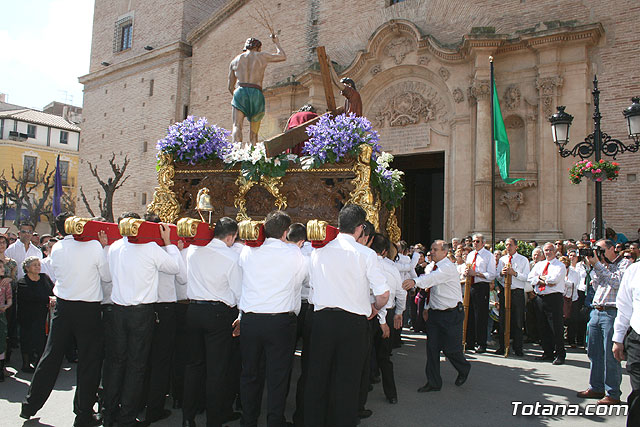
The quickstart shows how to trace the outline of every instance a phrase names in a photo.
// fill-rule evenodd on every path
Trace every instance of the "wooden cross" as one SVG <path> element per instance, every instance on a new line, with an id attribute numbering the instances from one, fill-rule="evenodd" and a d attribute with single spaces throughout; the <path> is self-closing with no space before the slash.
<path id="1" fill-rule="evenodd" d="M 321 116 L 318 116 L 298 126 L 276 136 L 264 142 L 267 157 L 274 157 L 304 141 L 309 138 L 306 132 L 307 127 L 317 123 Z M 318 58 L 327 107 L 329 111 L 324 114 L 336 115 L 341 114 L 345 108 L 341 107 L 337 108 L 333 90 L 328 58 L 324 46 L 320 46 L 316 49 Z"/>

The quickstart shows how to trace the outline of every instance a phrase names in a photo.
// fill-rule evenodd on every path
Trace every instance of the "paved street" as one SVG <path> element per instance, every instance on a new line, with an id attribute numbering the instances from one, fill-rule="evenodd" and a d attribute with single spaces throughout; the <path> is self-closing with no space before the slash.
<path id="1" fill-rule="evenodd" d="M 580 404 L 582 410 L 587 402 L 575 397 L 576 390 L 586 389 L 589 371 L 588 359 L 584 351 L 568 350 L 567 365 L 555 366 L 547 362 L 532 362 L 531 357 L 540 354 L 538 346 L 525 348 L 525 359 L 511 358 L 506 359 L 493 354 L 467 355 L 472 364 L 471 376 L 463 387 L 453 385 L 456 375 L 450 364 L 443 359 L 442 370 L 444 385 L 440 392 L 419 394 L 415 390 L 424 384 L 425 338 L 408 332 L 403 336 L 404 346 L 394 351 L 395 373 L 399 396 L 399 404 L 391 405 L 386 402 L 379 383 L 369 395 L 368 408 L 373 410 L 374 414 L 371 418 L 364 420 L 361 425 L 367 427 L 410 426 L 434 425 L 439 426 L 484 426 L 488 425 L 507 426 L 544 426 L 551 425 L 574 426 L 594 425 L 604 423 L 608 426 L 625 426 L 626 418 L 619 416 L 552 416 L 512 417 L 513 401 L 546 404 L 553 403 Z M 19 403 L 26 393 L 30 374 L 19 373 L 0 384 L 0 426 L 70 426 L 73 422 L 72 403 L 74 387 L 75 366 L 66 364 L 60 373 L 56 387 L 45 407 L 32 420 L 25 422 L 18 416 L 20 409 Z M 170 419 L 153 425 L 160 427 L 181 426 L 181 413 L 175 412 Z M 624 400 L 630 391 L 629 378 L 624 374 L 622 388 Z M 290 420 L 293 407 L 294 384 L 290 396 L 287 415 Z M 202 414 L 196 421 L 201 425 L 205 424 Z M 14 373 L 18 359 L 9 368 Z M 237 421 L 228 425 L 235 427 L 241 424 Z"/>

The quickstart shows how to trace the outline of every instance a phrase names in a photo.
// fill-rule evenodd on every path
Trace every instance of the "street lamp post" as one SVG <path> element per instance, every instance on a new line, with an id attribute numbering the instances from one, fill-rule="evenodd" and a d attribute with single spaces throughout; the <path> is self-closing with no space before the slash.
<path id="1" fill-rule="evenodd" d="M 556 113 L 549 118 L 552 130 L 552 136 L 561 157 L 579 156 L 582 160 L 595 154 L 595 163 L 599 162 L 602 154 L 615 158 L 626 151 L 637 152 L 640 147 L 640 98 L 636 97 L 632 98 L 632 105 L 622 112 L 627 120 L 629 137 L 634 140 L 634 144 L 626 145 L 620 141 L 612 138 L 601 130 L 601 116 L 599 106 L 599 92 L 597 76 L 594 76 L 593 84 L 594 88 L 592 92 L 594 103 L 594 112 L 593 116 L 594 126 L 594 131 L 570 150 L 565 148 L 569 140 L 569 129 L 574 117 L 564 111 L 565 106 L 558 106 Z M 603 239 L 602 204 L 602 185 L 601 181 L 595 181 L 595 239 Z"/>

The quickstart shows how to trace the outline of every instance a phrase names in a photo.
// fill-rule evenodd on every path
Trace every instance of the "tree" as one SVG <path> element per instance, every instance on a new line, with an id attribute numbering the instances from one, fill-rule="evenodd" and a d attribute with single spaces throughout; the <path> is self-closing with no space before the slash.
<path id="1" fill-rule="evenodd" d="M 68 212 L 75 213 L 75 203 L 73 195 L 63 190 L 61 197 L 61 212 Z M 55 217 L 52 212 L 53 202 L 53 197 L 47 205 L 46 211 L 45 215 L 46 215 L 51 228 L 51 234 L 55 236 L 58 231 L 55 222 Z"/>
<path id="2" fill-rule="evenodd" d="M 28 220 L 36 226 L 40 221 L 41 216 L 47 214 L 50 209 L 51 201 L 49 200 L 54 184 L 54 179 L 55 169 L 49 170 L 49 164 L 47 161 L 43 173 L 36 169 L 34 174 L 35 164 L 28 169 L 23 170 L 21 174 L 16 175 L 15 168 L 11 164 L 11 180 L 7 180 L 7 198 L 14 203 L 16 215 L 13 223 L 18 227 L 20 222 L 26 218 L 21 217 L 23 209 L 27 210 Z M 4 170 L 1 175 L 4 180 Z M 38 194 L 34 193 L 38 190 Z"/>
<path id="3" fill-rule="evenodd" d="M 129 158 L 125 155 L 124 160 L 122 165 L 117 164 L 115 160 L 115 153 L 113 153 L 109 162 L 114 177 L 109 177 L 106 181 L 101 178 L 98 172 L 98 166 L 87 161 L 91 173 L 96 179 L 104 192 L 104 199 L 102 196 L 100 190 L 96 189 L 98 200 L 98 207 L 101 215 L 107 222 L 114 222 L 113 209 L 113 199 L 115 191 L 124 185 L 130 175 L 125 176 L 125 172 L 129 163 Z M 82 187 L 80 187 L 80 194 L 86 208 L 91 216 L 96 216 L 90 205 Z"/>

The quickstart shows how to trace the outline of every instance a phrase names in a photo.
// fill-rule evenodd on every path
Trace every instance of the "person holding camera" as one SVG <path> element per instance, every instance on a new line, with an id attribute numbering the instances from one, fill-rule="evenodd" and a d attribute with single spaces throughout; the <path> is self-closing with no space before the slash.
<path id="1" fill-rule="evenodd" d="M 616 299 L 623 274 L 631 263 L 623 257 L 616 254 L 615 245 L 611 240 L 602 239 L 597 242 L 592 254 L 586 256 L 586 260 L 593 268 L 591 285 L 595 291 L 588 329 L 589 338 L 587 352 L 591 362 L 589 388 L 577 394 L 580 398 L 598 398 L 598 404 L 620 404 L 621 365 L 615 358 L 612 351 L 613 344 L 614 322 L 617 315 Z"/>

